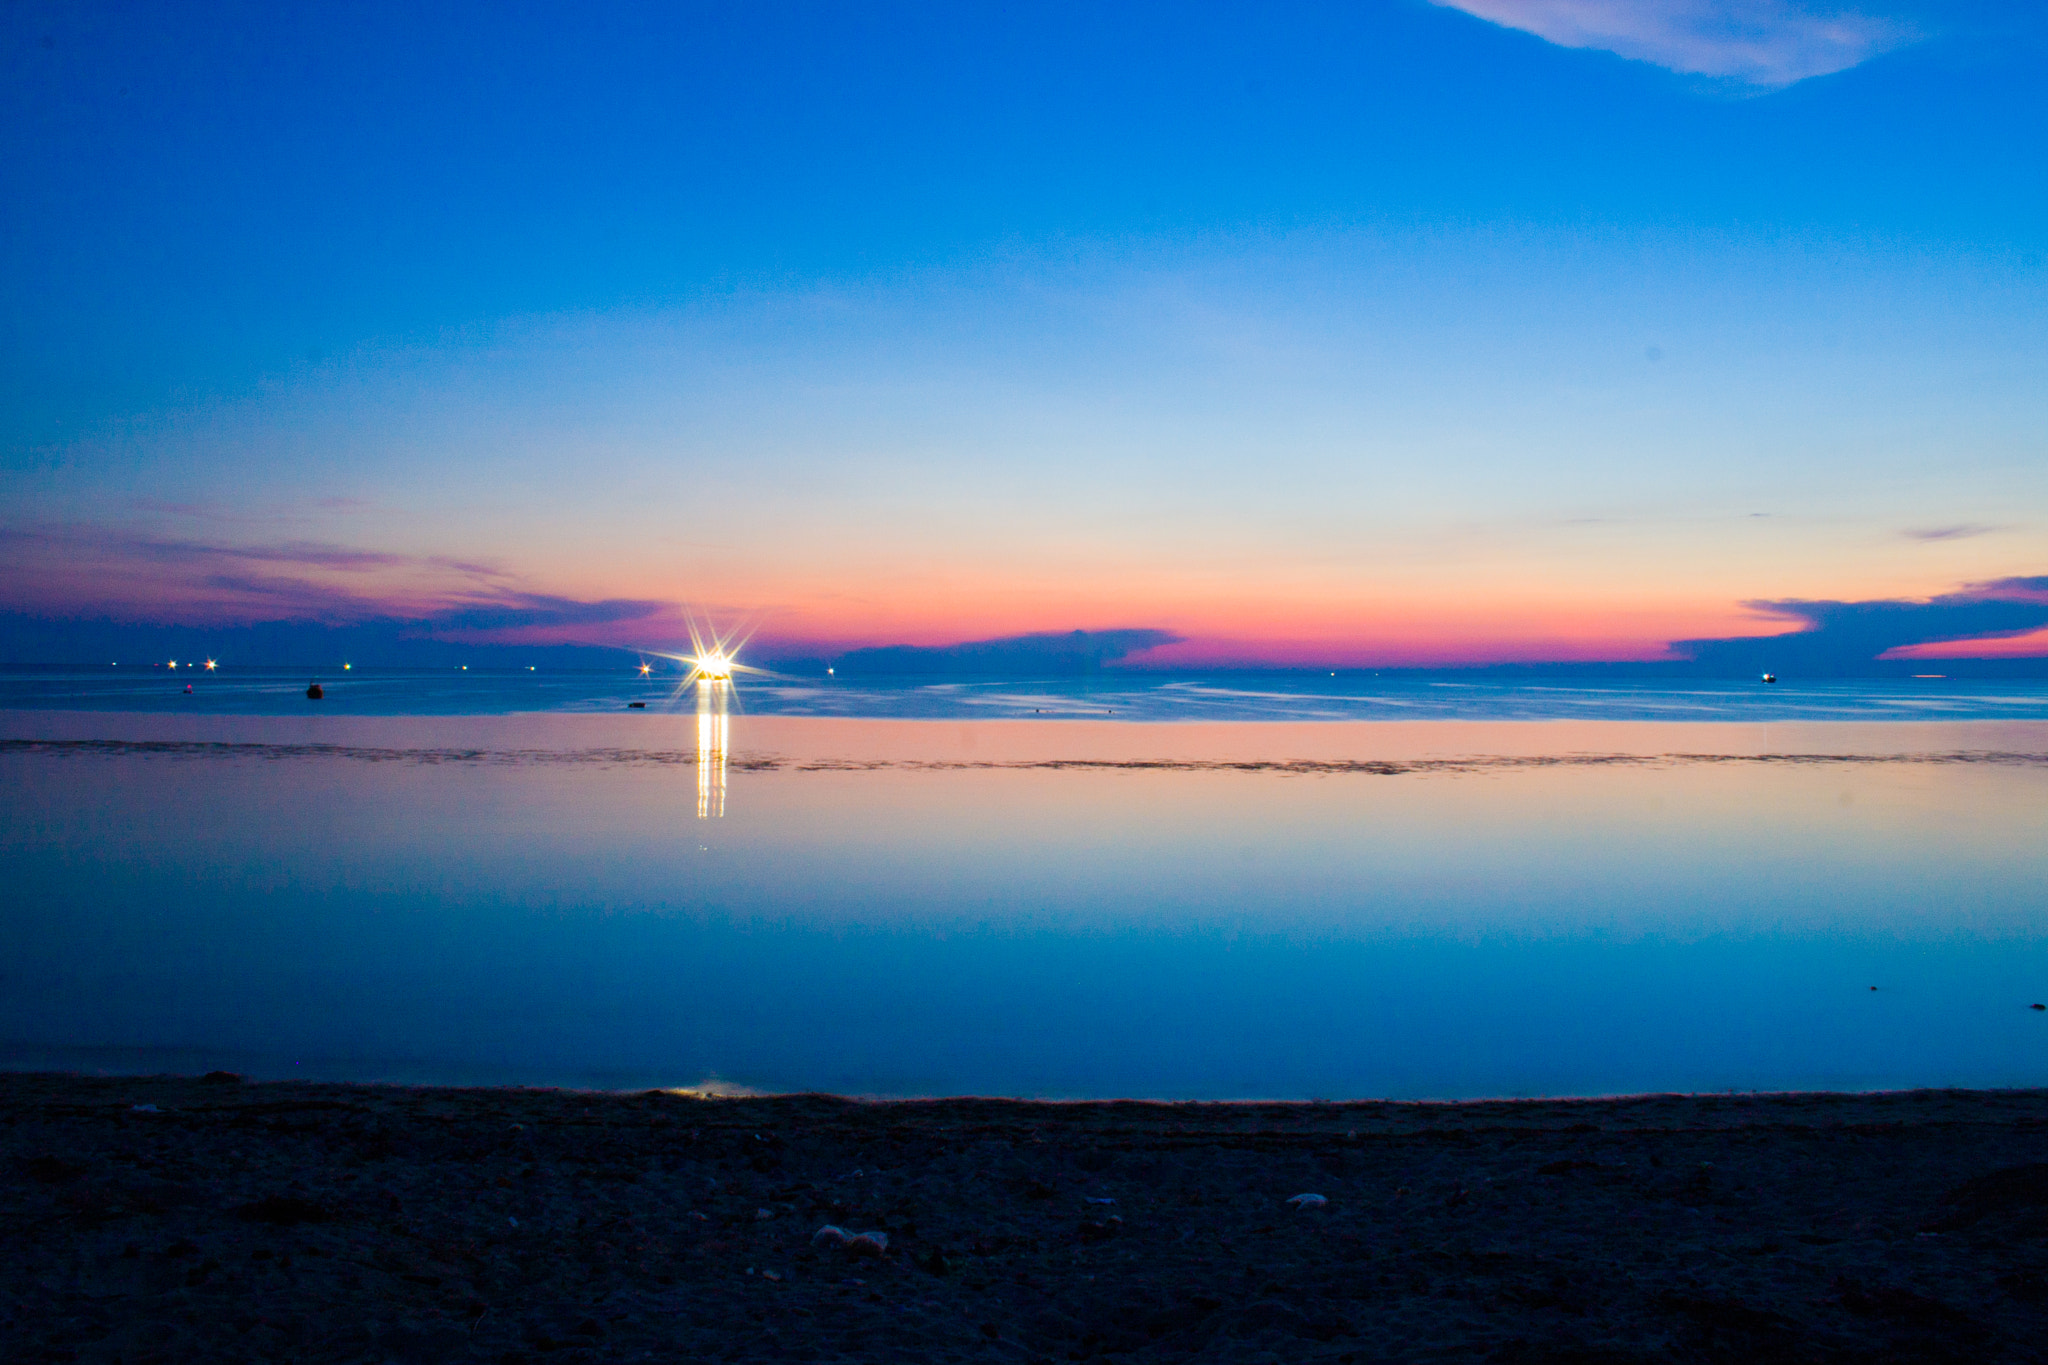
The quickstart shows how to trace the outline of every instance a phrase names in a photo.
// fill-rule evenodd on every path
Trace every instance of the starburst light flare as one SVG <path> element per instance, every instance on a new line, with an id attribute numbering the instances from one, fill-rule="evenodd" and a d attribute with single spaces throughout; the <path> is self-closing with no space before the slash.
<path id="1" fill-rule="evenodd" d="M 688 655 L 653 652 L 684 665 L 688 671 L 682 685 L 686 688 L 692 684 L 706 682 L 729 683 L 742 673 L 761 674 L 766 671 L 740 664 L 737 655 L 752 633 L 751 629 L 736 629 L 723 633 L 708 623 L 700 623 L 694 614 L 686 612 L 685 617 L 691 637 L 691 651 Z"/>

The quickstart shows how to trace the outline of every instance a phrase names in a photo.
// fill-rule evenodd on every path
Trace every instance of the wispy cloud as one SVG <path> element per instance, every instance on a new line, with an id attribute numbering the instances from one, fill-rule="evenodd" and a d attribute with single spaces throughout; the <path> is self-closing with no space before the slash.
<path id="1" fill-rule="evenodd" d="M 422 626 L 435 634 L 458 638 L 485 638 L 542 633 L 554 634 L 574 628 L 640 623 L 674 614 L 670 604 L 640 599 L 609 599 L 586 601 L 525 592 L 501 592 L 482 600 L 474 599 L 438 610 L 423 619 Z"/>
<path id="2" fill-rule="evenodd" d="M 1915 38 L 1914 30 L 1902 23 L 1841 8 L 1805 5 L 1786 0 L 1431 0 L 1499 25 L 1531 33 L 1559 46 L 1606 51 L 1680 72 L 1724 79 L 1760 89 L 1777 89 L 1811 77 L 1845 70 Z"/>
<path id="3" fill-rule="evenodd" d="M 512 573 L 492 565 L 443 556 L 411 555 L 318 542 L 236 544 L 163 537 L 124 529 L 82 525 L 0 526 L 0 606 L 46 618 L 105 616 L 192 626 L 284 621 L 333 627 L 369 625 L 452 641 L 509 643 L 604 638 L 623 626 L 668 637 L 682 633 L 680 619 L 668 603 L 636 599 L 586 601 L 524 590 Z"/>
<path id="4" fill-rule="evenodd" d="M 1947 526 L 1907 529 L 1901 533 L 1905 538 L 1925 542 L 1935 542 L 1964 539 L 1992 533 L 2000 528 L 1978 524 L 1957 524 Z"/>

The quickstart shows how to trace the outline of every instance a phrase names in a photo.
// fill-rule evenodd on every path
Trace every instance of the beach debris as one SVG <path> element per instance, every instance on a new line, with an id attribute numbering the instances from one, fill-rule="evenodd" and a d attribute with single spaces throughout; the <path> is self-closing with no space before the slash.
<path id="1" fill-rule="evenodd" d="M 161 1112 L 156 1104 L 136 1104 L 131 1107 L 131 1112 L 140 1113 L 156 1113 Z"/>
<path id="2" fill-rule="evenodd" d="M 508 1216 L 508 1224 L 514 1229 L 521 1227 L 516 1217 Z"/>
<path id="3" fill-rule="evenodd" d="M 813 1235 L 812 1246 L 835 1246 L 845 1249 L 849 1254 L 880 1257 L 886 1254 L 890 1237 L 885 1231 L 876 1230 L 854 1233 L 836 1225 L 828 1224 L 823 1226 Z"/>
<path id="4" fill-rule="evenodd" d="M 1112 1206 L 1116 1206 L 1118 1203 L 1117 1199 L 1109 1197 L 1087 1197 L 1085 1202 L 1093 1205 Z"/>
<path id="5" fill-rule="evenodd" d="M 762 1273 L 763 1278 L 771 1281 L 780 1282 L 783 1278 L 781 1274 L 772 1270 L 764 1270 Z"/>
<path id="6" fill-rule="evenodd" d="M 1945 1193 L 1942 1202 L 1954 1208 L 1954 1212 L 1928 1225 L 1926 1231 L 1960 1231 L 1995 1214 L 2048 1207 L 2048 1163 L 2031 1163 L 1998 1170 L 1968 1181 Z"/>
<path id="7" fill-rule="evenodd" d="M 771 1220 L 776 1216 L 773 1210 L 766 1208 L 757 1208 L 754 1217 L 756 1221 L 766 1221 Z"/>
<path id="8" fill-rule="evenodd" d="M 1326 1196 L 1316 1193 L 1308 1193 L 1304 1192 L 1290 1198 L 1284 1202 L 1303 1210 L 1321 1208 L 1328 1205 L 1329 1201 Z"/>
<path id="9" fill-rule="evenodd" d="M 1082 1222 L 1077 1230 L 1077 1237 L 1084 1242 L 1097 1242 L 1107 1240 L 1117 1235 L 1122 1230 L 1123 1220 L 1118 1216 L 1113 1215 L 1101 1220 L 1091 1220 Z"/>

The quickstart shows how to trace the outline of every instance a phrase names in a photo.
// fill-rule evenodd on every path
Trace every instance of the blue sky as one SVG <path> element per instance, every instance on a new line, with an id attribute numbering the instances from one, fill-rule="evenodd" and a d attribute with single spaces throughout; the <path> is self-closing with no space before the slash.
<path id="1" fill-rule="evenodd" d="M 1181 658 L 1408 660 L 1654 656 L 1670 641 L 1787 629 L 1745 602 L 1945 601 L 2048 569 L 2048 310 L 2044 310 L 2044 20 L 2033 5 L 1389 0 L 1305 6 L 620 6 L 585 15 L 535 6 L 8 6 L 0 192 L 0 609 L 37 616 L 196 622 L 429 618 L 534 599 L 663 603 L 603 636 L 660 635 L 683 603 L 759 622 L 767 639 L 849 646 L 1071 628 L 1154 627 L 1186 637 Z"/>

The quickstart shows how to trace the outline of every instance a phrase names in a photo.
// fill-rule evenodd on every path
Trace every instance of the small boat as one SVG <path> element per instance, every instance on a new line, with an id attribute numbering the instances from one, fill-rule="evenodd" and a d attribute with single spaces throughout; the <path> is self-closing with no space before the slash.
<path id="1" fill-rule="evenodd" d="M 324 696 L 323 687 L 316 681 L 309 684 L 305 696 L 311 700 L 321 700 Z"/>
<path id="2" fill-rule="evenodd" d="M 1761 681 L 1766 684 L 1774 684 L 1777 680 L 1775 673 L 1766 672 L 1761 675 Z"/>
<path id="3" fill-rule="evenodd" d="M 645 701 L 634 701 L 628 703 L 628 709 L 645 709 L 646 705 Z"/>

